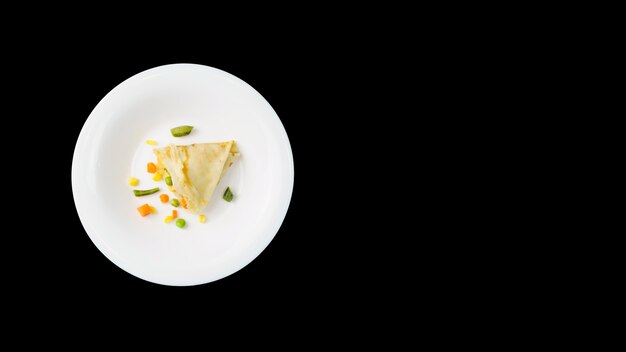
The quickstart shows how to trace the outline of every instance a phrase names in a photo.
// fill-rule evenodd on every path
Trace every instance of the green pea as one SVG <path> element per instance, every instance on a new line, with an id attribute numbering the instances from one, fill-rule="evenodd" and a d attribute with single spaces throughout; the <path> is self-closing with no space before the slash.
<path id="1" fill-rule="evenodd" d="M 186 224 L 186 221 L 185 220 L 181 218 L 176 221 L 176 226 L 180 228 L 184 228 Z"/>
<path id="2" fill-rule="evenodd" d="M 171 205 L 175 207 L 178 207 L 180 204 L 179 200 L 175 198 L 173 198 L 170 202 Z"/>
<path id="3" fill-rule="evenodd" d="M 167 176 L 165 179 L 165 183 L 169 186 L 172 186 L 173 185 L 172 180 L 170 176 Z"/>

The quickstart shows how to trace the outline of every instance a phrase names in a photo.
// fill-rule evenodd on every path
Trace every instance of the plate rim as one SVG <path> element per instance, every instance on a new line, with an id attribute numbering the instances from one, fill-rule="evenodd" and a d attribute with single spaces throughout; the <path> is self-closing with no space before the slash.
<path id="1" fill-rule="evenodd" d="M 233 74 L 217 68 L 205 65 L 192 63 L 175 63 L 152 67 L 132 75 L 121 82 L 104 95 L 91 111 L 82 126 L 75 145 L 72 156 L 71 176 L 72 192 L 74 203 L 81 225 L 92 242 L 105 257 L 118 267 L 127 273 L 142 280 L 156 284 L 168 286 L 192 286 L 205 284 L 221 280 L 239 271 L 251 263 L 268 247 L 280 230 L 290 208 L 295 182 L 295 172 L 292 147 L 286 130 L 279 116 L 271 105 L 256 89 L 246 82 Z M 279 216 L 277 216 L 271 231 L 273 235 L 269 236 L 267 242 L 260 245 L 249 260 L 239 261 L 239 264 L 217 275 L 219 277 L 212 279 L 203 279 L 191 282 L 166 282 L 147 277 L 141 273 L 132 272 L 123 258 L 115 254 L 101 237 L 98 232 L 88 220 L 87 210 L 79 205 L 82 201 L 77 195 L 78 181 L 77 176 L 79 165 L 77 165 L 77 156 L 80 151 L 79 148 L 83 145 L 86 132 L 94 120 L 93 115 L 107 100 L 111 95 L 129 82 L 159 71 L 174 69 L 189 68 L 214 71 L 248 88 L 266 104 L 275 117 L 281 132 L 280 134 L 286 147 L 288 165 L 287 169 L 289 174 L 288 180 L 289 185 L 283 207 L 279 208 Z"/>

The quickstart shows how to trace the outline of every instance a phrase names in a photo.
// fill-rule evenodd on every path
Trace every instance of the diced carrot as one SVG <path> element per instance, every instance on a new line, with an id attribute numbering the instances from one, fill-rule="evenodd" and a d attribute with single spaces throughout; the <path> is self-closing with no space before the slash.
<path id="1" fill-rule="evenodd" d="M 181 203 L 183 207 L 183 208 L 187 209 L 187 203 L 184 197 L 181 196 L 180 199 Z"/>
<path id="2" fill-rule="evenodd" d="M 163 203 L 167 203 L 169 200 L 169 196 L 166 194 L 161 194 L 160 197 L 161 202 Z"/>
<path id="3" fill-rule="evenodd" d="M 177 210 L 173 209 L 175 210 L 172 210 L 172 218 L 175 219 L 177 218 L 178 214 Z"/>
<path id="4" fill-rule="evenodd" d="M 150 173 L 155 173 L 157 171 L 157 167 L 153 162 L 149 162 L 147 165 L 147 172 Z"/>
<path id="5" fill-rule="evenodd" d="M 150 214 L 151 212 L 151 207 L 147 204 L 145 204 L 141 206 L 137 208 L 137 209 L 141 215 L 142 216 L 144 217 Z"/>

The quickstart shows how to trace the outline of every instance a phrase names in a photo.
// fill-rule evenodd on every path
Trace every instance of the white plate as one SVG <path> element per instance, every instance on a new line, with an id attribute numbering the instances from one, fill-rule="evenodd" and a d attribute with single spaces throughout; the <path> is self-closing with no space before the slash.
<path id="1" fill-rule="evenodd" d="M 241 269 L 259 255 L 275 236 L 286 214 L 292 194 L 294 175 L 291 147 L 284 128 L 272 107 L 256 90 L 235 76 L 211 67 L 191 64 L 177 64 L 157 67 L 132 76 L 109 92 L 94 109 L 85 123 L 77 141 L 72 164 L 72 187 L 78 214 L 87 233 L 99 250 L 116 265 L 133 275 L 154 283 L 180 286 L 207 283 L 227 276 Z M 151 146 L 146 144 L 147 139 L 157 140 L 159 148 L 171 143 L 182 144 L 236 140 L 241 155 L 221 181 L 204 213 L 207 217 L 206 223 L 200 224 L 198 216 L 178 207 L 179 217 L 186 219 L 187 227 L 179 230 L 174 223 L 165 224 L 163 220 L 175 208 L 159 201 L 159 194 L 135 198 L 127 181 L 130 175 L 140 179 L 139 189 L 159 187 L 172 197 L 164 182 L 155 182 L 146 170 L 147 161 L 155 161 Z M 180 125 L 193 125 L 193 132 L 187 137 L 173 138 L 168 129 Z M 136 208 L 146 202 L 157 207 L 157 213 L 142 218 Z M 221 197 L 227 185 L 236 195 L 232 203 L 225 202 Z"/>

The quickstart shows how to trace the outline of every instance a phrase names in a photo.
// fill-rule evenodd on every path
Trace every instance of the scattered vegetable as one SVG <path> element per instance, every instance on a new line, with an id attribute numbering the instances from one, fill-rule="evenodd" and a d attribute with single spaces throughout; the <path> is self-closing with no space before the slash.
<path id="1" fill-rule="evenodd" d="M 172 210 L 172 218 L 175 219 L 178 217 L 178 213 L 177 210 Z"/>
<path id="2" fill-rule="evenodd" d="M 176 222 L 176 226 L 180 228 L 184 228 L 186 224 L 186 221 L 183 219 L 178 219 Z"/>
<path id="3" fill-rule="evenodd" d="M 168 223 L 174 220 L 173 219 L 171 216 L 166 216 L 164 220 L 165 223 Z"/>
<path id="4" fill-rule="evenodd" d="M 161 202 L 163 203 L 167 203 L 169 200 L 169 196 L 166 194 L 161 194 L 160 197 Z"/>
<path id="5" fill-rule="evenodd" d="M 187 203 L 184 197 L 183 198 L 182 195 L 180 200 L 182 205 L 184 209 L 187 209 Z"/>
<path id="6" fill-rule="evenodd" d="M 148 140 L 145 142 L 149 145 L 157 145 L 157 142 L 153 140 Z"/>
<path id="7" fill-rule="evenodd" d="M 129 180 L 129 185 L 132 186 L 137 186 L 139 183 L 139 179 L 132 177 L 130 177 Z"/>
<path id="8" fill-rule="evenodd" d="M 147 172 L 150 173 L 155 173 L 157 171 L 157 167 L 153 162 L 149 162 L 147 165 Z"/>
<path id="9" fill-rule="evenodd" d="M 150 206 L 150 208 L 151 212 L 156 214 L 157 213 L 157 209 L 153 206 Z"/>
<path id="10" fill-rule="evenodd" d="M 162 174 L 158 172 L 153 176 L 153 180 L 156 181 L 160 181 L 162 178 Z"/>
<path id="11" fill-rule="evenodd" d="M 143 218 L 151 213 L 151 207 L 147 204 L 145 204 L 141 206 L 137 208 L 137 209 Z"/>
<path id="12" fill-rule="evenodd" d="M 234 196 L 234 195 L 228 186 L 223 195 L 223 199 L 228 202 L 231 202 Z"/>
<path id="13" fill-rule="evenodd" d="M 134 195 L 138 197 L 141 196 L 149 195 L 157 192 L 161 189 L 157 187 L 158 188 L 155 188 L 147 190 L 133 190 Z"/>
<path id="14" fill-rule="evenodd" d="M 165 181 L 165 182 L 168 186 L 172 186 L 173 185 L 172 180 L 170 176 L 166 176 Z"/>
<path id="15" fill-rule="evenodd" d="M 184 126 L 179 126 L 171 129 L 171 134 L 175 137 L 179 137 L 186 136 L 190 134 L 193 128 L 193 126 L 182 125 Z"/>
<path id="16" fill-rule="evenodd" d="M 180 201 L 178 199 L 174 198 L 170 201 L 170 203 L 171 205 L 175 207 L 181 206 L 180 205 Z"/>
<path id="17" fill-rule="evenodd" d="M 206 216 L 202 214 L 200 216 L 199 214 L 199 219 L 200 223 L 205 223 L 206 221 Z"/>

